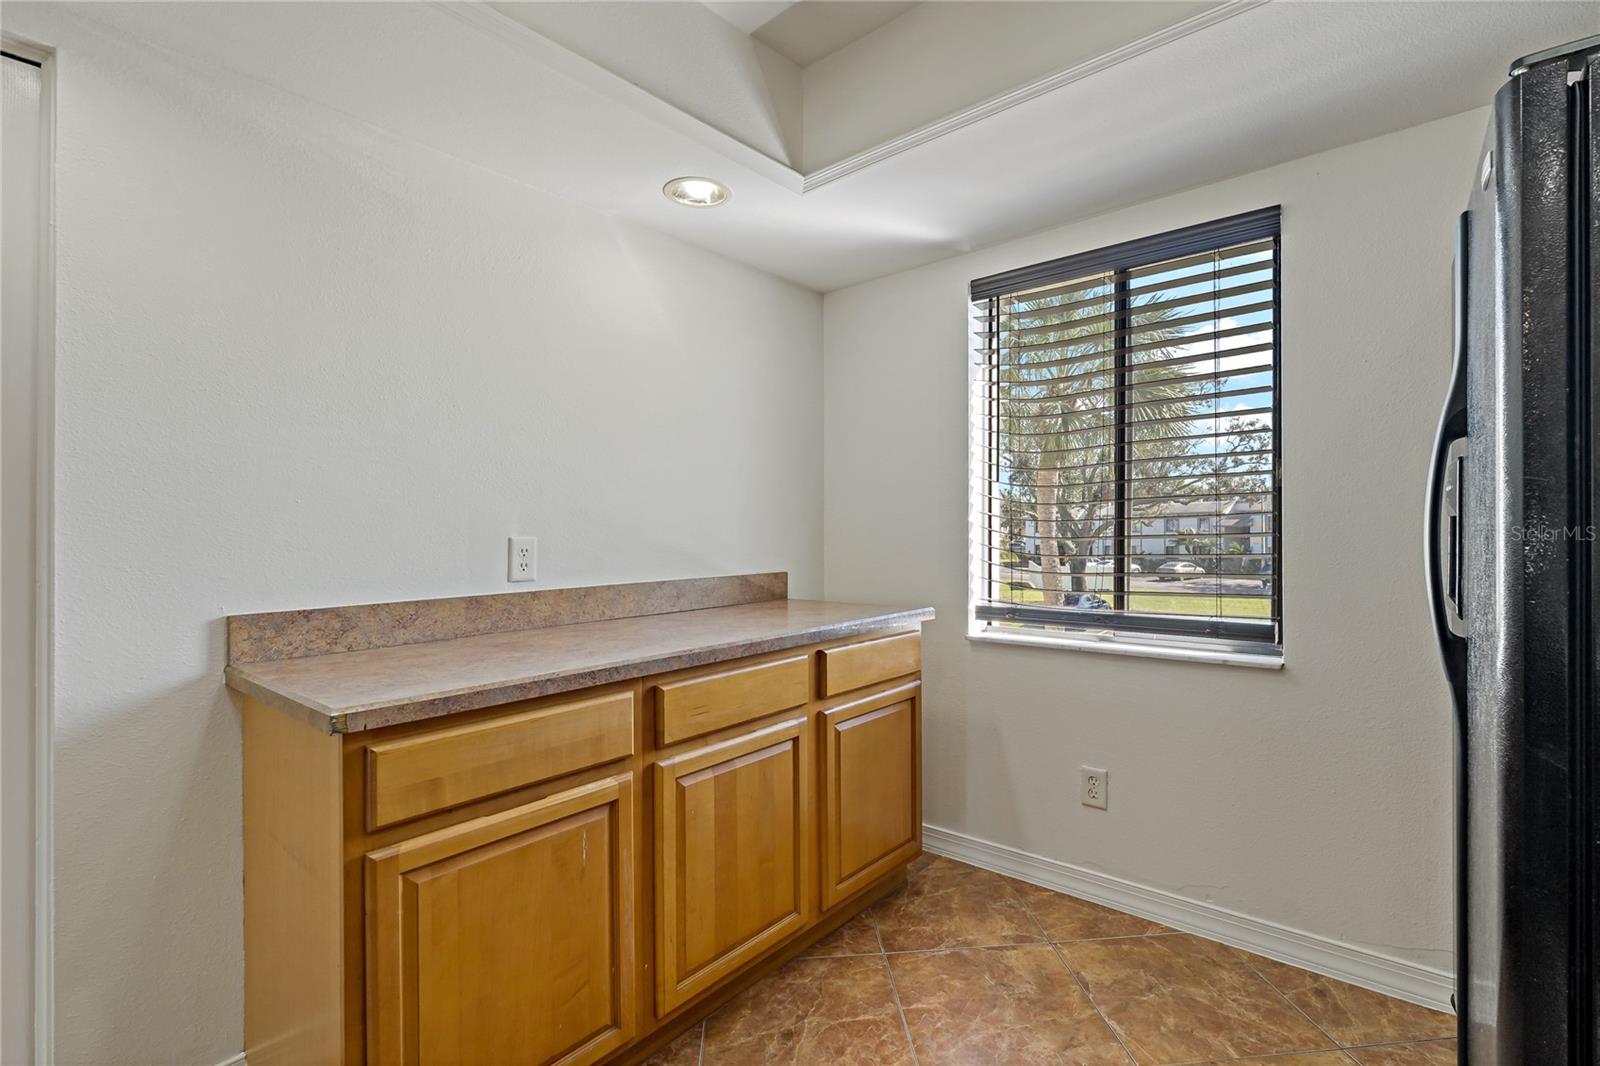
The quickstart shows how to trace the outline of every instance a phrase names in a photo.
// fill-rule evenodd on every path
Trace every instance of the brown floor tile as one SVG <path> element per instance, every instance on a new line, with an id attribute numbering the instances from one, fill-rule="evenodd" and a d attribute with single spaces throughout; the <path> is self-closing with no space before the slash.
<path id="1" fill-rule="evenodd" d="M 1014 880 L 1011 884 L 1050 940 L 1067 941 L 1163 933 L 1173 931 L 1157 923 L 1059 892 Z"/>
<path id="2" fill-rule="evenodd" d="M 1217 1058 L 1202 1066 L 1350 1066 L 1350 1056 L 1345 1052 L 1307 1052 L 1306 1055 L 1268 1055 L 1264 1058 Z"/>
<path id="3" fill-rule="evenodd" d="M 1353 1049 L 1349 1053 L 1362 1066 L 1458 1066 L 1456 1040 L 1448 1040 L 1379 1047 Z"/>
<path id="4" fill-rule="evenodd" d="M 1043 942 L 1043 935 L 1006 877 L 937 856 L 927 856 L 910 866 L 908 886 L 873 907 L 872 911 L 884 948 L 889 951 L 917 951 L 960 946 L 985 946 Z"/>
<path id="5" fill-rule="evenodd" d="M 1202 1066 L 1352 1066 L 1349 1055 L 1345 1052 L 1307 1052 L 1306 1055 L 1268 1055 L 1264 1058 L 1217 1058 Z"/>
<path id="6" fill-rule="evenodd" d="M 864 913 L 847 922 L 841 927 L 820 940 L 805 951 L 801 957 L 829 957 L 874 954 L 883 952 L 875 924 L 870 915 Z"/>
<path id="7" fill-rule="evenodd" d="M 1091 997 L 1141 1064 L 1176 1063 L 1330 1049 L 1333 1043 L 1272 989 L 1249 965 L 1243 952 L 1186 934 L 1077 942 L 1061 946 L 1069 965 L 1083 978 Z"/>
<path id="8" fill-rule="evenodd" d="M 891 984 L 886 958 L 879 956 L 797 959 L 735 998 L 707 1020 L 702 1061 L 705 1066 L 812 1066 L 825 1063 L 840 1066 L 908 1066 L 913 1060 Z"/>
<path id="9" fill-rule="evenodd" d="M 1052 948 L 1042 944 L 1001 948 L 974 948 L 890 956 L 890 964 L 918 1059 L 922 1066 L 953 1066 L 957 1064 L 1058 1064 L 1074 1066 L 1130 1066 L 1127 1055 Z"/>
<path id="10" fill-rule="evenodd" d="M 1255 968 L 1319 1026 L 1345 1046 L 1448 1038 L 1456 1033 L 1456 1019 L 1451 1015 L 1418 1006 L 1330 978 L 1266 959 L 1252 958 Z"/>
<path id="11" fill-rule="evenodd" d="M 700 1053 L 703 1023 L 695 1025 L 645 1062 L 642 1066 L 697 1066 L 700 1061 Z"/>

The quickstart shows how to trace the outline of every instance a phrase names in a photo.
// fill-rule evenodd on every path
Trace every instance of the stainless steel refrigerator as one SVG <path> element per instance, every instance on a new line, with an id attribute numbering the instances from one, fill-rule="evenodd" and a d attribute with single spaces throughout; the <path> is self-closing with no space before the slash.
<path id="1" fill-rule="evenodd" d="M 1596 628 L 1596 413 L 1600 392 L 1594 340 L 1600 324 L 1594 269 L 1600 238 L 1594 193 L 1600 181 L 1600 146 L 1596 140 L 1600 36 L 1519 60 L 1495 99 L 1492 119 L 1456 240 L 1456 330 L 1453 378 L 1439 428 L 1428 502 L 1428 570 L 1436 628 L 1456 707 L 1459 1058 L 1472 1066 L 1593 1066 L 1600 1058 L 1600 722 L 1595 717 L 1600 675 Z"/>

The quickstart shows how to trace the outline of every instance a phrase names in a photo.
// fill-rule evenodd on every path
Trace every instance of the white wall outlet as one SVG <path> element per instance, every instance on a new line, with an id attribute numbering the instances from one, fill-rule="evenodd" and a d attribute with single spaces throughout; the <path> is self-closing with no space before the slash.
<path id="1" fill-rule="evenodd" d="M 1081 781 L 1081 803 L 1086 806 L 1103 810 L 1107 809 L 1109 775 L 1107 770 L 1082 765 L 1080 769 Z"/>
<path id="2" fill-rule="evenodd" d="M 537 568 L 537 538 L 529 536 L 513 536 L 508 539 L 508 582 L 522 582 L 535 580 Z"/>

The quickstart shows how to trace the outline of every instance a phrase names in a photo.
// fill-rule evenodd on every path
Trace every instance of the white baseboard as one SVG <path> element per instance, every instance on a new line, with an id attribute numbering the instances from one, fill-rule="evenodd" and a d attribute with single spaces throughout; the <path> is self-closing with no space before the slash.
<path id="1" fill-rule="evenodd" d="M 241 1052 L 221 1062 L 216 1064 L 216 1066 L 247 1066 L 246 1052 Z"/>
<path id="2" fill-rule="evenodd" d="M 1362 948 L 1080 867 L 930 825 L 924 825 L 924 846 L 927 851 L 1143 917 L 1179 930 L 1242 948 L 1266 957 L 1417 1004 L 1449 1012 L 1455 978 L 1449 972 L 1400 960 Z"/>

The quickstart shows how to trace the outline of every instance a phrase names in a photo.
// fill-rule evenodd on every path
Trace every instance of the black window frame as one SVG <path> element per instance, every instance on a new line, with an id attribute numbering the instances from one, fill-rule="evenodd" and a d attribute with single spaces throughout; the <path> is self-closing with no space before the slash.
<path id="1" fill-rule="evenodd" d="M 1175 615 L 1143 615 L 1123 610 L 1128 562 L 1139 554 L 1130 544 L 1135 538 L 1126 524 L 1129 451 L 1125 412 L 1120 404 L 1115 411 L 1114 462 L 1116 468 L 1113 543 L 1113 602 L 1120 607 L 1112 612 L 1010 603 L 973 603 L 972 620 L 982 623 L 1009 622 L 1059 631 L 1064 637 L 1081 630 L 1108 631 L 1133 640 L 1198 644 L 1208 648 L 1281 656 L 1283 647 L 1282 574 L 1282 254 L 1281 207 L 1276 205 L 974 279 L 969 287 L 972 306 L 988 301 L 988 329 L 998 334 L 1000 297 L 1105 272 L 1114 278 L 1115 330 L 1124 330 L 1130 272 L 1161 262 L 1270 239 L 1272 243 L 1272 380 L 1270 482 L 1272 548 L 1267 560 L 1271 576 L 1270 616 L 1265 620 Z M 987 428 L 982 430 L 980 461 L 986 486 L 997 484 L 1001 416 L 998 389 L 984 399 Z M 1119 396 L 1128 385 L 1127 338 L 1114 342 L 1114 386 Z M 988 381 L 988 359 L 1000 350 L 994 335 L 978 354 Z M 971 538 L 968 551 L 975 557 L 985 549 L 987 534 Z M 991 519 L 987 505 L 978 510 L 986 523 Z M 995 580 L 986 572 L 983 579 L 985 589 Z"/>

